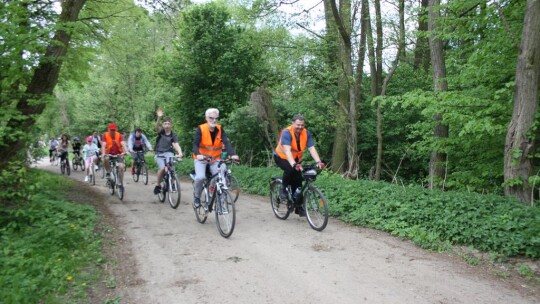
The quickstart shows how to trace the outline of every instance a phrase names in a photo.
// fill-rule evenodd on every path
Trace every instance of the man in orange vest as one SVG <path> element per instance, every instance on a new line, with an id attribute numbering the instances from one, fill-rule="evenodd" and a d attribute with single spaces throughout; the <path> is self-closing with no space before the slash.
<path id="1" fill-rule="evenodd" d="M 322 163 L 316 149 L 310 132 L 305 127 L 305 118 L 300 114 L 295 114 L 292 119 L 292 124 L 281 131 L 280 140 L 274 152 L 274 159 L 277 165 L 283 170 L 282 183 L 282 187 L 280 197 L 281 201 L 287 201 L 288 197 L 286 188 L 290 185 L 293 194 L 297 188 L 301 186 L 302 179 L 301 172 L 303 169 L 300 163 L 302 160 L 302 155 L 307 147 L 312 157 L 320 168 L 324 168 L 324 163 Z M 302 207 L 297 207 L 296 212 L 301 216 L 305 216 L 305 212 Z"/>
<path id="2" fill-rule="evenodd" d="M 125 169 L 124 164 L 124 160 L 121 156 L 125 155 L 125 151 L 128 151 L 126 143 L 124 140 L 123 135 L 119 132 L 117 132 L 117 127 L 115 123 L 110 123 L 108 126 L 108 132 L 104 133 L 102 137 L 101 143 L 102 155 L 104 162 L 104 167 L 106 171 L 107 178 L 109 178 L 111 168 L 109 162 L 109 157 L 104 154 L 119 155 L 118 162 L 119 171 L 119 175 L 120 181 L 123 181 L 124 173 Z"/>
<path id="3" fill-rule="evenodd" d="M 170 117 L 163 117 L 164 111 L 159 107 L 156 112 L 157 117 L 156 126 L 156 131 L 158 135 L 155 146 L 155 158 L 158 166 L 157 179 L 157 184 L 154 189 L 154 194 L 158 194 L 162 190 L 161 185 L 165 172 L 166 162 L 171 158 L 175 157 L 181 159 L 183 156 L 182 150 L 179 144 L 177 134 L 172 131 L 172 121 Z M 164 123 L 160 124 L 162 118 Z M 174 150 L 177 154 L 175 155 Z"/>
<path id="4" fill-rule="evenodd" d="M 206 170 L 207 164 L 213 176 L 218 170 L 216 161 L 220 159 L 224 145 L 227 153 L 234 160 L 239 160 L 222 126 L 218 125 L 219 115 L 219 110 L 215 108 L 208 108 L 205 113 L 206 123 L 199 125 L 195 131 L 193 146 L 193 154 L 195 170 L 194 195 L 194 206 L 200 207 L 200 195 L 202 191 L 202 187 L 206 174 Z M 226 166 L 222 165 L 221 170 L 226 170 Z"/>

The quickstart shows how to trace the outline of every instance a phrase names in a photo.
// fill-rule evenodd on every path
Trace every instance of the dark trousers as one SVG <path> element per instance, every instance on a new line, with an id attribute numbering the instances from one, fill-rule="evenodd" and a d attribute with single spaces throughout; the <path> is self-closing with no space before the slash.
<path id="1" fill-rule="evenodd" d="M 283 187 L 282 191 L 284 191 L 290 184 L 292 193 L 296 190 L 296 188 L 300 187 L 302 182 L 302 176 L 300 172 L 295 170 L 289 163 L 287 160 L 282 159 L 278 156 L 274 154 L 274 159 L 278 167 L 279 167 L 283 170 L 282 183 Z"/>

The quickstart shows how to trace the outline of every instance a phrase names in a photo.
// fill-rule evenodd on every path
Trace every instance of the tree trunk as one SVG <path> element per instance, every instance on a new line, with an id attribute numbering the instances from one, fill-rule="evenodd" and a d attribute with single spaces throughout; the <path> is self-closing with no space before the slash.
<path id="1" fill-rule="evenodd" d="M 426 21 L 426 17 L 428 10 L 428 4 L 429 0 L 420 0 L 420 10 L 418 18 L 418 30 L 417 39 L 414 52 L 415 59 L 414 60 L 414 71 L 421 67 L 428 72 L 430 65 L 429 39 L 424 36 L 428 30 L 428 22 Z"/>
<path id="2" fill-rule="evenodd" d="M 51 95 L 57 83 L 64 55 L 66 54 L 71 37 L 71 33 L 66 28 L 70 22 L 76 21 L 79 13 L 87 0 L 64 0 L 62 3 L 62 10 L 59 17 L 58 24 L 60 25 L 39 64 L 35 71 L 23 97 L 17 102 L 16 109 L 22 116 L 13 118 L 6 122 L 6 129 L 16 131 L 17 136 L 8 137 L 4 138 L 4 142 L 0 149 L 0 155 L 4 155 L 0 161 L 0 169 L 4 169 L 11 160 L 16 158 L 19 154 L 27 146 L 28 140 L 24 135 L 28 133 L 35 122 L 36 116 L 42 113 L 45 107 L 44 99 Z"/>
<path id="3" fill-rule="evenodd" d="M 336 124 L 332 154 L 332 158 L 330 164 L 333 171 L 338 173 L 346 171 L 347 151 L 347 114 L 344 110 L 341 103 L 344 98 L 348 99 L 348 94 L 345 98 L 343 95 L 347 94 L 347 90 L 343 91 L 342 85 L 341 72 L 338 80 L 337 109 L 336 107 L 335 118 Z M 335 0 L 325 0 L 324 3 L 326 26 L 326 39 L 329 50 L 328 55 L 328 60 L 331 67 L 341 71 L 340 59 L 335 54 L 341 54 L 340 40 L 336 21 L 332 10 L 332 6 L 330 2 Z"/>
<path id="4" fill-rule="evenodd" d="M 272 98 L 268 90 L 268 85 L 266 81 L 258 89 L 251 94 L 250 101 L 251 105 L 256 113 L 258 121 L 263 125 L 266 140 L 268 145 L 271 149 L 276 146 L 279 140 L 280 135 L 280 131 L 275 112 L 272 102 Z"/>
<path id="5" fill-rule="evenodd" d="M 429 41 L 430 49 L 431 61 L 433 72 L 433 84 L 435 94 L 442 91 L 447 91 L 447 86 L 445 65 L 443 48 L 443 44 L 436 31 L 438 28 L 438 23 L 440 16 L 440 0 L 429 0 L 429 18 L 428 27 L 430 35 Z M 429 188 L 432 189 L 437 187 L 442 188 L 445 175 L 445 170 L 446 154 L 434 148 L 430 157 L 429 182 Z M 434 118 L 436 125 L 434 128 L 434 136 L 436 140 L 448 138 L 448 127 L 441 122 L 443 118 L 441 113 L 435 113 Z"/>
<path id="6" fill-rule="evenodd" d="M 531 175 L 532 165 L 532 160 L 531 156 L 534 152 L 535 146 L 534 136 L 529 134 L 533 125 L 538 108 L 540 71 L 540 20 L 540 0 L 527 0 L 522 38 L 516 71 L 513 113 L 507 132 L 505 146 L 504 167 L 505 195 L 514 196 L 525 202 L 529 202 L 533 199 L 528 179 Z"/>

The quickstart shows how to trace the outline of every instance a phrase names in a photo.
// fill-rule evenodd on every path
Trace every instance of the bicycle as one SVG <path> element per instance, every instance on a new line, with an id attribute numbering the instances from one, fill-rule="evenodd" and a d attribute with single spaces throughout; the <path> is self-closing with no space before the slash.
<path id="1" fill-rule="evenodd" d="M 134 162 L 134 166 L 135 174 L 132 175 L 134 182 L 138 182 L 139 180 L 139 176 L 142 175 L 142 180 L 145 186 L 146 185 L 148 184 L 148 174 L 144 156 L 145 151 L 136 151 L 136 152 L 138 156 L 136 160 Z"/>
<path id="2" fill-rule="evenodd" d="M 193 201 L 194 212 L 198 222 L 202 224 L 205 223 L 209 213 L 214 209 L 214 203 L 216 206 L 215 210 L 216 220 L 216 226 L 221 236 L 227 238 L 231 236 L 235 227 L 236 213 L 234 201 L 229 191 L 226 179 L 226 170 L 221 169 L 221 165 L 232 162 L 232 160 L 226 160 L 218 159 L 218 173 L 214 175 L 210 173 L 207 165 L 206 178 L 203 183 L 203 190 L 201 194 L 201 204 L 197 207 Z M 195 171 L 193 170 L 190 175 L 193 185 L 195 181 Z"/>
<path id="3" fill-rule="evenodd" d="M 72 166 L 75 171 L 80 167 L 82 172 L 83 171 L 85 170 L 85 162 L 80 152 L 76 153 L 77 152 L 72 152 L 74 156 L 72 160 Z"/>
<path id="4" fill-rule="evenodd" d="M 92 157 L 90 157 L 91 159 L 89 166 L 90 174 L 88 182 L 93 185 L 95 185 L 95 175 L 96 177 L 95 167 L 96 167 L 94 162 L 93 161 Z"/>
<path id="5" fill-rule="evenodd" d="M 59 165 L 59 160 L 58 153 L 55 149 L 52 154 L 52 160 L 53 158 L 52 165 L 57 166 Z"/>
<path id="6" fill-rule="evenodd" d="M 229 189 L 234 202 L 235 202 L 235 204 L 238 199 L 240 192 L 240 188 L 239 184 L 238 179 L 234 176 L 229 168 L 226 169 L 225 176 L 226 184 Z"/>
<path id="7" fill-rule="evenodd" d="M 281 177 L 272 177 L 270 183 L 270 195 L 272 208 L 273 212 L 278 219 L 286 220 L 290 214 L 296 208 L 302 206 L 306 213 L 308 223 L 314 230 L 321 231 L 325 228 L 328 222 L 328 205 L 324 195 L 313 183 L 316 179 L 318 173 L 317 166 L 313 164 L 303 166 L 305 170 L 301 172 L 302 176 L 302 184 L 299 193 L 292 196 L 290 185 L 287 189 L 288 198 L 286 202 L 282 202 L 280 196 L 282 181 Z"/>
<path id="8" fill-rule="evenodd" d="M 119 171 L 118 162 L 122 155 L 103 154 L 109 157 L 109 161 L 111 168 L 110 176 L 105 183 L 109 190 L 109 192 L 112 196 L 116 192 L 120 200 L 123 200 L 124 192 L 123 182 L 119 175 Z M 102 170 L 106 170 L 103 167 Z"/>
<path id="9" fill-rule="evenodd" d="M 69 177 L 70 173 L 70 167 L 68 158 L 68 154 L 66 150 L 66 154 L 63 160 L 61 158 L 60 163 L 60 169 L 62 174 L 67 174 Z M 59 154 L 57 157 L 60 158 Z"/>
<path id="10" fill-rule="evenodd" d="M 181 197 L 181 192 L 180 185 L 178 181 L 174 166 L 177 161 L 175 157 L 157 157 L 166 160 L 165 172 L 161 184 L 161 190 L 158 194 L 159 201 L 163 203 L 168 193 L 168 197 L 169 205 L 175 210 L 179 205 Z"/>

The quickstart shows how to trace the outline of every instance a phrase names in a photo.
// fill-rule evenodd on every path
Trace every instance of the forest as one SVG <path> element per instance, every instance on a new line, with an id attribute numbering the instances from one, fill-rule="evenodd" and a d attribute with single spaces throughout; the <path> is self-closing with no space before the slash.
<path id="1" fill-rule="evenodd" d="M 430 189 L 454 190 L 516 197 L 526 205 L 535 205 L 540 184 L 540 168 L 536 149 L 539 121 L 538 111 L 540 70 L 540 0 L 333 0 L 311 1 L 285 0 L 189 1 L 181 0 L 138 1 L 130 0 L 22 0 L 0 2 L 0 153 L 1 187 L 5 189 L 18 183 L 21 170 L 29 160 L 43 152 L 39 145 L 63 134 L 83 138 L 93 131 L 104 132 L 109 122 L 116 122 L 122 132 L 129 134 L 138 126 L 151 138 L 155 138 L 155 111 L 159 106 L 171 117 L 185 155 L 190 155 L 194 128 L 204 122 L 204 111 L 211 106 L 220 109 L 221 122 L 244 164 L 251 167 L 274 167 L 271 156 L 281 129 L 289 125 L 292 115 L 299 112 L 306 117 L 307 128 L 313 133 L 318 151 L 332 172 L 348 179 L 370 179 L 404 186 L 417 185 Z"/>

